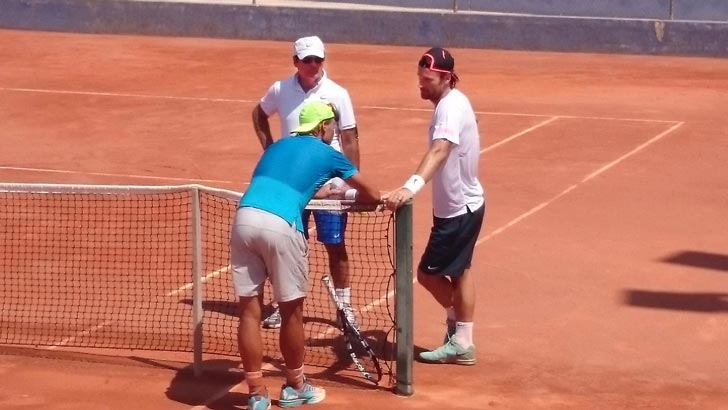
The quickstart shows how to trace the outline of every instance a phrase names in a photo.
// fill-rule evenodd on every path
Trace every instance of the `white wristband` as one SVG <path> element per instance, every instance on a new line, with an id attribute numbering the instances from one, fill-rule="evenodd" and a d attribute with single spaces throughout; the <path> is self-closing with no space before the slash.
<path id="1" fill-rule="evenodd" d="M 407 181 L 402 187 L 410 190 L 413 194 L 417 194 L 422 188 L 425 184 L 425 180 L 420 176 L 414 173 Z"/>
<path id="2" fill-rule="evenodd" d="M 357 195 L 357 190 L 352 188 L 353 189 L 348 189 L 345 193 L 344 198 L 347 200 L 355 200 Z"/>

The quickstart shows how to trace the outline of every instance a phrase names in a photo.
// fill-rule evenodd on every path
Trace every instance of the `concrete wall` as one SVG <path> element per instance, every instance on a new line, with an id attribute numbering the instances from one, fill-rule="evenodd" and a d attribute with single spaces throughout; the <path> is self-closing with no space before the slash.
<path id="1" fill-rule="evenodd" d="M 392 6 L 410 7 L 465 11 L 559 16 L 605 17 L 610 18 L 654 18 L 665 19 L 669 18 L 671 0 L 366 0 L 322 0 L 325 2 L 374 4 Z"/>
<path id="2" fill-rule="evenodd" d="M 646 19 L 714 21 L 728 22 L 728 0 L 722 0 L 315 0 L 320 2 L 373 4 L 391 6 L 426 8 L 447 10 L 474 11 L 501 13 L 530 14 L 552 16 L 571 16 L 617 18 L 639 18 Z"/>
<path id="3" fill-rule="evenodd" d="M 673 0 L 673 16 L 675 19 L 690 20 L 713 21 L 728 22 L 728 1 L 724 0 Z"/>
<path id="4" fill-rule="evenodd" d="M 484 48 L 633 53 L 717 56 L 728 56 L 728 24 L 718 23 L 583 18 L 431 12 L 397 12 L 368 9 L 363 10 L 283 7 L 267 7 L 247 5 L 183 3 L 147 1 L 99 0 L 0 0 L 0 27 L 8 28 L 82 32 L 187 36 L 277 40 L 290 41 L 303 34 L 299 27 L 317 27 L 317 33 L 328 42 Z M 322 21 L 331 22 L 339 21 L 345 24 L 321 24 Z"/>

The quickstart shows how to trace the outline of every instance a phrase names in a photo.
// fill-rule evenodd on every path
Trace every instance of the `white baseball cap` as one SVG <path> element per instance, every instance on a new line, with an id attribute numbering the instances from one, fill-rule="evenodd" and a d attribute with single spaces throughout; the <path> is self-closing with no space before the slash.
<path id="1" fill-rule="evenodd" d="M 318 36 L 309 36 L 307 37 L 302 37 L 295 41 L 294 46 L 294 55 L 301 59 L 302 59 L 308 56 L 314 56 L 324 58 L 325 56 L 324 44 Z"/>

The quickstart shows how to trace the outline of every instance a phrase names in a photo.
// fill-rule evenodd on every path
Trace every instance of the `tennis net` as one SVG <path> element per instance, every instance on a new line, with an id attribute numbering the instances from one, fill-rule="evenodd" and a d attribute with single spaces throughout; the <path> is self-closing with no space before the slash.
<path id="1" fill-rule="evenodd" d="M 237 302 L 231 288 L 229 251 L 230 227 L 241 194 L 197 185 L 160 187 L 72 185 L 0 184 L 0 344 L 47 347 L 133 349 L 156 351 L 193 352 L 196 367 L 202 363 L 202 353 L 237 356 Z M 347 212 L 346 244 L 349 257 L 352 299 L 362 333 L 375 349 L 379 357 L 397 366 L 386 366 L 392 377 L 393 367 L 403 367 L 397 356 L 411 357 L 411 317 L 395 318 L 411 314 L 411 217 L 401 218 L 386 210 L 353 205 L 344 201 L 312 201 L 308 209 Z M 354 371 L 342 345 L 336 322 L 335 309 L 319 279 L 329 272 L 327 251 L 313 233 L 309 240 L 310 292 L 305 304 L 304 317 L 307 342 L 306 366 Z M 278 329 L 263 330 L 264 355 L 269 362 L 282 361 L 278 348 Z M 268 285 L 265 301 L 270 301 L 270 289 Z"/>

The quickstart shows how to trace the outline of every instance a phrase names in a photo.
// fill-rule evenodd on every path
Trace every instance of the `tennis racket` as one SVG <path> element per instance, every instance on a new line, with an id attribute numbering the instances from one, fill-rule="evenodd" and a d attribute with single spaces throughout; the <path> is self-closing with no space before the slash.
<path id="1" fill-rule="evenodd" d="M 329 275 L 324 275 L 322 279 L 336 307 L 338 322 L 343 333 L 346 348 L 355 366 L 362 374 L 365 378 L 375 384 L 378 384 L 382 377 L 382 370 L 378 360 L 373 350 L 367 342 L 362 336 L 358 329 L 353 326 L 346 317 L 343 307 L 343 303 L 339 300 L 335 292 L 332 279 Z"/>

